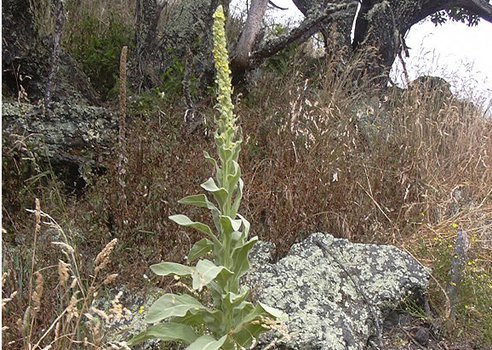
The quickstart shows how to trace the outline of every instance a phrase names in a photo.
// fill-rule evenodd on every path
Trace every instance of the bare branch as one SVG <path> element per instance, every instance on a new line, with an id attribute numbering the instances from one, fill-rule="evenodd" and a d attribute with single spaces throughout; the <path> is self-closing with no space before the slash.
<path id="1" fill-rule="evenodd" d="M 456 5 L 463 8 L 489 22 L 492 23 L 492 5 L 487 2 L 489 1 L 483 0 L 458 0 Z"/>
<path id="2" fill-rule="evenodd" d="M 253 53 L 251 57 L 252 61 L 260 61 L 274 55 L 292 43 L 301 43 L 305 41 L 320 30 L 320 25 L 326 25 L 326 21 L 329 19 L 331 21 L 335 20 L 340 13 L 341 12 L 357 5 L 357 1 L 344 4 L 331 4 L 327 6 L 323 14 L 317 17 L 307 17 L 298 27 L 294 29 L 287 35 L 273 40 L 266 43 Z"/>
<path id="3" fill-rule="evenodd" d="M 268 4 L 277 9 L 282 10 L 288 10 L 288 8 L 281 7 L 277 5 L 272 1 L 268 1 Z"/>

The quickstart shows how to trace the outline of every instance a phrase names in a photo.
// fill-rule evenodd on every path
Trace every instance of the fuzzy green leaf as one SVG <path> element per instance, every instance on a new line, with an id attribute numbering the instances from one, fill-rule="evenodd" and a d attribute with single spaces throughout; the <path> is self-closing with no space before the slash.
<path id="1" fill-rule="evenodd" d="M 221 226 L 224 232 L 230 235 L 232 232 L 237 231 L 240 229 L 242 222 L 241 220 L 233 219 L 232 218 L 228 216 L 222 215 L 220 218 Z"/>
<path id="2" fill-rule="evenodd" d="M 127 345 L 133 346 L 147 340 L 153 339 L 157 339 L 165 341 L 181 341 L 187 344 L 193 343 L 198 337 L 194 331 L 193 328 L 184 324 L 172 322 L 167 322 L 169 323 L 164 323 L 155 325 L 150 327 L 146 330 L 131 338 Z"/>
<path id="3" fill-rule="evenodd" d="M 261 316 L 277 319 L 286 319 L 286 315 L 282 311 L 272 308 L 260 303 L 255 306 L 248 302 L 243 302 L 241 306 L 236 307 L 237 311 L 234 316 L 234 319 L 238 321 L 233 330 L 229 333 L 235 342 L 243 347 L 247 348 L 251 345 L 253 338 L 257 338 L 262 333 L 268 330 L 261 322 Z"/>
<path id="4" fill-rule="evenodd" d="M 215 239 L 215 236 L 209 226 L 200 222 L 195 222 L 185 215 L 177 214 L 179 215 L 173 215 L 169 217 L 169 219 L 182 226 L 189 227 L 193 228 L 201 232 L 206 234 L 210 237 L 214 237 Z"/>
<path id="5" fill-rule="evenodd" d="M 204 238 L 194 244 L 189 253 L 187 257 L 188 261 L 191 262 L 206 255 L 213 250 L 214 245 L 213 242 L 205 238 Z"/>
<path id="6" fill-rule="evenodd" d="M 228 195 L 228 194 L 227 190 L 221 187 L 219 188 L 215 182 L 214 178 L 209 178 L 207 181 L 201 184 L 201 187 L 212 194 L 219 205 L 221 208 L 225 203 L 227 199 Z"/>
<path id="7" fill-rule="evenodd" d="M 254 339 L 259 337 L 260 334 L 268 330 L 261 322 L 251 322 L 242 325 L 236 332 L 230 334 L 230 335 L 234 342 L 240 346 L 245 349 L 249 349 L 252 344 Z"/>
<path id="8" fill-rule="evenodd" d="M 236 162 L 238 161 L 233 160 L 232 162 L 233 168 L 227 176 L 227 179 L 230 186 L 228 190 L 230 194 L 231 193 L 236 189 L 236 186 L 240 178 L 241 174 L 240 165 Z"/>
<path id="9" fill-rule="evenodd" d="M 155 323 L 170 317 L 181 317 L 186 315 L 188 311 L 204 309 L 206 308 L 197 300 L 191 296 L 186 294 L 180 295 L 170 294 L 166 294 L 161 297 L 151 306 L 145 319 L 146 323 Z"/>
<path id="10" fill-rule="evenodd" d="M 235 307 L 236 307 L 246 300 L 249 294 L 249 289 L 246 287 L 242 287 L 240 292 L 241 293 L 237 294 L 230 292 L 223 296 L 223 305 L 225 309 L 229 309 L 231 310 Z"/>
<path id="11" fill-rule="evenodd" d="M 157 264 L 151 265 L 150 269 L 156 274 L 160 276 L 166 276 L 172 274 L 180 276 L 186 276 L 192 274 L 194 270 L 192 267 L 176 263 L 170 262 L 162 262 Z"/>
<path id="12" fill-rule="evenodd" d="M 254 244 L 258 241 L 258 237 L 254 237 L 243 245 L 234 249 L 232 254 L 233 260 L 233 271 L 235 275 L 233 278 L 238 279 L 241 277 L 249 270 L 250 266 L 248 255 Z"/>
<path id="13" fill-rule="evenodd" d="M 268 314 L 276 319 L 281 320 L 287 320 L 288 316 L 284 312 L 280 310 L 269 306 L 263 303 L 259 302 L 258 303 L 260 307 Z"/>
<path id="14" fill-rule="evenodd" d="M 241 220 L 243 225 L 244 225 L 244 230 L 243 230 L 245 238 L 247 238 L 249 234 L 250 228 L 250 222 L 245 218 L 242 215 L 238 214 L 238 216 Z"/>
<path id="15" fill-rule="evenodd" d="M 204 155 L 205 159 L 211 163 L 214 167 L 214 168 L 219 176 L 220 169 L 218 165 L 216 160 L 212 157 L 210 155 L 207 151 L 204 151 Z"/>
<path id="16" fill-rule="evenodd" d="M 238 190 L 232 206 L 233 214 L 237 214 L 242 198 L 244 186 L 244 182 L 240 177 L 239 179 L 238 186 Z"/>
<path id="17" fill-rule="evenodd" d="M 217 340 L 211 336 L 207 335 L 204 335 L 195 340 L 195 341 L 186 348 L 186 350 L 219 350 L 224 343 L 225 343 L 227 336 L 224 336 L 218 340 Z"/>
<path id="18" fill-rule="evenodd" d="M 199 194 L 197 195 L 193 195 L 185 197 L 178 201 L 181 204 L 189 205 L 210 209 L 217 209 L 208 199 L 205 194 Z"/>
<path id="19" fill-rule="evenodd" d="M 218 266 L 214 264 L 214 263 L 210 261 L 205 259 L 206 260 L 201 260 L 197 263 L 195 271 L 192 277 L 193 279 L 192 284 L 192 288 L 196 290 L 201 291 L 203 287 L 207 285 L 217 277 L 223 270 L 225 274 L 231 275 L 233 273 L 228 270 L 223 266 Z"/>

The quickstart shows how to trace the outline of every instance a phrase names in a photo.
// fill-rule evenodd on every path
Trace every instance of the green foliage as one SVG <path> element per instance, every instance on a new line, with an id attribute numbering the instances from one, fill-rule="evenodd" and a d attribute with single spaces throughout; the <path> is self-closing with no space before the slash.
<path id="1" fill-rule="evenodd" d="M 492 345 L 492 300 L 490 296 L 492 292 L 492 269 L 479 259 L 472 257 L 467 263 L 461 283 L 458 287 L 459 299 L 459 303 L 456 309 L 457 315 L 456 320 L 449 325 L 453 335 L 459 338 L 463 336 L 462 331 L 470 334 L 474 333 L 478 333 L 486 345 Z M 437 279 L 441 281 L 444 286 L 449 285 L 451 265 L 454 252 L 454 242 L 450 239 L 436 239 L 436 248 L 435 252 L 436 260 L 433 266 L 433 272 Z M 471 237 L 472 244 L 477 239 Z M 439 304 L 445 304 L 445 301 L 439 301 Z"/>
<path id="2" fill-rule="evenodd" d="M 447 22 L 448 19 L 458 22 L 465 23 L 469 26 L 475 26 L 480 22 L 480 17 L 474 14 L 469 13 L 467 10 L 460 7 L 453 7 L 446 10 L 439 11 L 431 15 L 431 21 L 436 25 L 441 25 Z"/>
<path id="3" fill-rule="evenodd" d="M 160 339 L 166 341 L 179 341 L 189 345 L 186 349 L 233 349 L 249 347 L 260 334 L 271 327 L 275 319 L 282 316 L 281 312 L 260 303 L 256 305 L 248 301 L 249 289 L 240 285 L 240 279 L 250 268 L 248 254 L 258 238 L 249 238 L 250 223 L 238 213 L 244 186 L 238 161 L 242 141 L 239 135 L 231 99 L 232 89 L 224 29 L 224 15 L 220 5 L 214 16 L 214 55 L 217 74 L 218 96 L 220 116 L 217 120 L 217 128 L 215 139 L 219 162 L 206 153 L 205 158 L 215 167 L 215 178 L 210 178 L 200 185 L 209 195 L 202 194 L 189 196 L 181 200 L 180 203 L 210 210 L 215 225 L 214 229 L 203 223 L 194 221 L 184 215 L 174 215 L 169 218 L 179 225 L 192 228 L 207 236 L 195 244 L 188 255 L 189 262 L 198 260 L 195 266 L 189 266 L 168 262 L 164 262 L 151 266 L 152 271 L 159 276 L 173 275 L 191 279 L 193 291 L 201 292 L 205 289 L 210 293 L 213 307 L 206 306 L 194 296 L 188 295 L 165 294 L 151 306 L 146 317 L 147 322 L 155 325 L 133 338 L 129 343 L 132 345 L 148 339 Z"/>
<path id="4" fill-rule="evenodd" d="M 65 44 L 70 52 L 78 62 L 80 62 L 84 71 L 88 76 L 96 90 L 105 98 L 111 97 L 117 81 L 119 69 L 119 58 L 121 50 L 123 46 L 128 46 L 132 43 L 133 33 L 132 29 L 128 26 L 119 18 L 116 15 L 112 14 L 107 23 L 100 21 L 97 17 L 90 15 L 85 17 L 78 23 L 79 27 L 72 31 L 67 39 Z"/>

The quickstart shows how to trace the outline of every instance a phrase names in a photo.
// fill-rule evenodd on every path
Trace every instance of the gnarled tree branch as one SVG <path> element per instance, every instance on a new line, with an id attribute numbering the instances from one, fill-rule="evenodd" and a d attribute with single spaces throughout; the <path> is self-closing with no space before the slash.
<path id="1" fill-rule="evenodd" d="M 348 9 L 348 8 L 357 6 L 357 2 L 350 2 L 352 3 L 338 4 L 332 4 L 327 6 L 323 14 L 317 17 L 308 17 L 296 28 L 292 30 L 289 34 L 263 44 L 258 50 L 254 51 L 251 57 L 252 61 L 257 62 L 274 55 L 292 43 L 301 43 L 305 41 L 314 34 L 320 31 L 320 26 L 326 24 L 326 20 L 336 20 L 338 14 Z"/>

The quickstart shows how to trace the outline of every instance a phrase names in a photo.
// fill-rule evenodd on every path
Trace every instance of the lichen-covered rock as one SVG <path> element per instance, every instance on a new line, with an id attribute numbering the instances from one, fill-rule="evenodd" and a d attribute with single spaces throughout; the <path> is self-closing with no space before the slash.
<path id="1" fill-rule="evenodd" d="M 25 148 L 40 161 L 49 160 L 50 165 L 58 176 L 62 173 L 69 178 L 63 179 L 72 182 L 78 181 L 81 169 L 104 167 L 103 159 L 110 154 L 117 140 L 118 124 L 117 116 L 104 108 L 66 102 L 53 102 L 49 113 L 44 111 L 42 107 L 26 103 L 2 102 L 2 118 L 3 126 L 2 133 L 4 142 L 15 147 L 22 145 L 20 151 Z"/>
<path id="2" fill-rule="evenodd" d="M 288 255 L 275 264 L 265 262 L 265 249 L 260 249 L 262 258 L 260 263 L 252 256 L 253 270 L 247 277 L 247 282 L 261 301 L 284 311 L 290 317 L 286 324 L 289 336 L 281 341 L 288 349 L 302 349 L 351 350 L 364 349 L 373 342 L 377 345 L 385 315 L 411 296 L 418 297 L 426 290 L 430 271 L 423 267 L 408 254 L 393 246 L 365 244 L 357 244 L 322 233 L 315 233 L 301 243 L 294 245 Z M 276 336 L 270 333 L 268 341 Z"/>
<path id="3" fill-rule="evenodd" d="M 105 319 L 101 320 L 103 329 L 105 335 L 104 340 L 105 345 L 104 349 L 118 349 L 125 350 L 125 344 L 135 335 L 147 329 L 149 324 L 145 322 L 145 315 L 150 307 L 165 291 L 159 288 L 148 286 L 143 294 L 141 290 L 129 290 L 124 287 L 120 287 L 107 291 L 102 298 L 95 301 L 93 307 L 106 315 Z M 160 349 L 159 342 L 155 340 L 151 340 L 132 348 L 134 350 L 156 350 Z M 96 313 L 93 317 L 99 317 Z"/>

